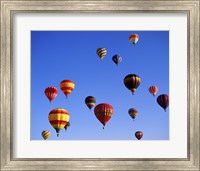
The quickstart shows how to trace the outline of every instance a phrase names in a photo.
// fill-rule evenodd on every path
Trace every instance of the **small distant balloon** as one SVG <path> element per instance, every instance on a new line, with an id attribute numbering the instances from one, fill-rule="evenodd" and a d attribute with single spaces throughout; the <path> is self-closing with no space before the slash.
<path id="1" fill-rule="evenodd" d="M 65 132 L 70 126 L 70 122 L 69 122 L 64 126 Z"/>
<path id="2" fill-rule="evenodd" d="M 85 103 L 90 110 L 93 106 L 95 106 L 96 101 L 95 97 L 91 96 L 87 96 L 85 99 Z"/>
<path id="3" fill-rule="evenodd" d="M 139 131 L 138 131 L 136 133 L 135 131 L 135 136 L 139 141 L 143 136 L 143 132 Z"/>
<path id="4" fill-rule="evenodd" d="M 169 96 L 166 94 L 162 94 L 157 97 L 157 102 L 165 111 L 166 113 L 166 109 L 169 105 Z"/>
<path id="5" fill-rule="evenodd" d="M 117 65 L 122 61 L 122 57 L 118 55 L 114 55 L 112 58 L 113 62 Z"/>
<path id="6" fill-rule="evenodd" d="M 135 119 L 138 114 L 138 111 L 134 108 L 130 108 L 128 111 L 129 114 L 133 120 Z"/>
<path id="7" fill-rule="evenodd" d="M 70 80 L 64 80 L 60 82 L 60 88 L 65 95 L 67 98 L 69 94 L 74 90 L 75 86 L 74 82 Z"/>
<path id="8" fill-rule="evenodd" d="M 98 48 L 96 52 L 99 57 L 101 60 L 106 56 L 107 52 L 106 48 Z"/>
<path id="9" fill-rule="evenodd" d="M 134 44 L 136 44 L 137 43 L 139 39 L 139 35 L 137 34 L 131 34 L 129 37 L 130 42 Z"/>
<path id="10" fill-rule="evenodd" d="M 45 140 L 49 138 L 51 134 L 50 131 L 46 130 L 44 130 L 44 132 L 43 130 L 41 134 L 44 139 Z"/>
<path id="11" fill-rule="evenodd" d="M 48 98 L 50 102 L 58 95 L 58 91 L 57 88 L 53 87 L 47 87 L 44 92 L 47 97 Z"/>
<path id="12" fill-rule="evenodd" d="M 124 79 L 124 84 L 128 90 L 129 89 L 132 93 L 133 95 L 135 91 L 139 86 L 140 84 L 140 80 L 141 81 L 139 76 L 135 74 L 131 74 L 127 75 Z"/>
<path id="13" fill-rule="evenodd" d="M 158 91 L 158 87 L 156 86 L 150 86 L 148 90 L 149 90 L 149 91 L 154 97 L 156 95 Z"/>

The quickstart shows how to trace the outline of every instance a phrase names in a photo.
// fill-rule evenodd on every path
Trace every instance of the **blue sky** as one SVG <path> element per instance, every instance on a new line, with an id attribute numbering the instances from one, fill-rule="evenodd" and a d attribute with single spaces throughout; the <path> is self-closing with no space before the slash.
<path id="1" fill-rule="evenodd" d="M 169 108 L 166 112 L 157 104 L 156 99 L 160 94 L 169 94 L 169 31 L 133 31 L 32 31 L 31 34 L 31 127 L 31 140 L 43 140 L 41 133 L 44 130 L 48 130 L 52 133 L 48 140 L 136 140 L 135 135 L 135 131 L 143 131 L 143 136 L 142 140 L 169 140 Z M 90 112 L 84 101 L 86 97 L 90 95 L 96 97 L 96 105 L 100 103 L 108 103 L 114 107 L 114 115 L 106 125 L 105 129 L 102 129 L 102 125 L 94 115 L 94 106 Z M 50 124 L 48 120 L 48 115 L 51 110 L 58 107 L 66 109 L 70 115 L 70 126 L 67 131 L 62 130 L 59 137 L 56 136 L 56 132 Z M 135 74 L 139 75 L 141 79 L 141 83 L 134 95 L 124 86 L 123 79 L 127 74 Z M 64 93 L 60 89 L 60 82 L 66 79 L 74 80 L 75 88 L 66 100 Z M 44 93 L 45 88 L 52 85 L 58 89 L 58 96 L 50 103 Z M 105 47 L 108 51 L 102 62 L 95 52 L 100 47 Z M 138 110 L 138 115 L 134 122 L 128 114 L 128 110 L 133 107 Z M 155 98 L 148 92 L 148 88 L 152 85 L 157 85 L 159 90 Z M 139 41 L 134 46 L 129 40 L 129 36 L 134 33 L 139 34 Z M 112 60 L 113 55 L 119 54 L 122 58 L 122 62 L 117 66 Z"/>

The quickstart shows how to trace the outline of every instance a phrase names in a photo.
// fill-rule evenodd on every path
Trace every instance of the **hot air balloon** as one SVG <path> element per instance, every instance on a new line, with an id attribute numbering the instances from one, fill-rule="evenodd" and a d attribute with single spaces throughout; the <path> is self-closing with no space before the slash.
<path id="1" fill-rule="evenodd" d="M 47 87 L 44 92 L 47 97 L 48 98 L 50 102 L 58 95 L 58 90 L 54 87 Z"/>
<path id="2" fill-rule="evenodd" d="M 51 110 L 48 116 L 49 121 L 52 126 L 56 131 L 57 132 L 57 136 L 59 136 L 60 129 L 61 131 L 69 121 L 70 116 L 68 112 L 65 109 L 61 108 L 56 108 L 52 110 Z"/>
<path id="3" fill-rule="evenodd" d="M 41 134 L 42 136 L 45 140 L 49 138 L 51 134 L 50 135 L 50 131 L 46 130 L 44 130 L 44 132 L 43 130 Z"/>
<path id="4" fill-rule="evenodd" d="M 100 59 L 102 60 L 105 56 L 107 53 L 107 52 L 106 48 L 98 48 L 96 52 Z"/>
<path id="5" fill-rule="evenodd" d="M 70 128 L 70 122 L 68 122 L 64 127 L 66 132 L 67 128 L 68 129 L 69 126 Z"/>
<path id="6" fill-rule="evenodd" d="M 137 34 L 131 34 L 129 37 L 130 42 L 134 44 L 136 44 L 137 43 L 139 39 L 139 35 Z"/>
<path id="7" fill-rule="evenodd" d="M 137 115 L 138 115 L 138 111 L 134 108 L 130 108 L 128 111 L 129 114 L 133 120 L 134 120 Z"/>
<path id="8" fill-rule="evenodd" d="M 73 81 L 69 80 L 63 80 L 60 84 L 60 88 L 62 91 L 66 96 L 66 99 L 71 92 L 72 92 L 75 87 L 75 85 Z"/>
<path id="9" fill-rule="evenodd" d="M 148 90 L 149 90 L 149 91 L 154 97 L 156 95 L 158 91 L 158 87 L 156 86 L 150 86 Z"/>
<path id="10" fill-rule="evenodd" d="M 127 75 L 124 79 L 124 84 L 132 93 L 133 95 L 136 89 L 137 89 L 140 84 L 140 77 L 138 75 L 134 74 L 131 74 Z"/>
<path id="11" fill-rule="evenodd" d="M 114 55 L 112 58 L 113 62 L 117 65 L 122 61 L 122 57 L 118 55 Z"/>
<path id="12" fill-rule="evenodd" d="M 166 113 L 166 109 L 169 105 L 169 96 L 166 94 L 162 94 L 157 97 L 157 102 L 165 111 Z"/>
<path id="13" fill-rule="evenodd" d="M 135 136 L 139 141 L 143 136 L 143 132 L 139 131 L 138 131 L 136 133 L 135 131 Z"/>
<path id="14" fill-rule="evenodd" d="M 113 107 L 109 104 L 103 103 L 99 104 L 94 108 L 94 111 L 95 115 L 99 121 L 104 125 L 102 126 L 105 126 L 108 121 L 109 121 L 112 116 L 114 111 Z M 104 129 L 104 127 L 102 128 Z"/>
<path id="15" fill-rule="evenodd" d="M 93 96 L 89 96 L 85 98 L 85 103 L 90 110 L 95 104 L 96 102 L 96 100 Z"/>

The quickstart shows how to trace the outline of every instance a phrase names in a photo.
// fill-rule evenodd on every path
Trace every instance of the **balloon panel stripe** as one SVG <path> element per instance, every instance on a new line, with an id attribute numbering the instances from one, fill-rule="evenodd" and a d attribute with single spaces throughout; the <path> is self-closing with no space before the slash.
<path id="1" fill-rule="evenodd" d="M 68 121 L 70 117 L 69 115 L 65 114 L 52 114 L 48 116 L 48 119 L 51 120 L 64 120 Z"/>

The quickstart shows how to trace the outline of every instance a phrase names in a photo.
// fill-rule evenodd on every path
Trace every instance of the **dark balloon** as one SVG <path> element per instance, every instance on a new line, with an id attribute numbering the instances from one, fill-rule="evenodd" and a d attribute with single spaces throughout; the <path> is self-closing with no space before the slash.
<path id="1" fill-rule="evenodd" d="M 136 89 L 137 89 L 140 84 L 140 77 L 138 75 L 134 74 L 131 74 L 127 75 L 124 79 L 124 84 L 126 87 L 127 88 L 132 92 L 133 95 Z"/>
<path id="2" fill-rule="evenodd" d="M 169 105 L 169 96 L 166 94 L 162 94 L 158 96 L 157 98 L 157 102 L 166 112 L 166 109 Z"/>
<path id="3" fill-rule="evenodd" d="M 85 98 L 85 103 L 90 110 L 94 105 L 95 107 L 96 100 L 93 96 L 89 96 Z"/>
<path id="4" fill-rule="evenodd" d="M 114 110 L 112 106 L 108 104 L 104 103 L 100 103 L 102 104 L 98 104 L 94 109 L 95 116 L 96 116 L 99 121 L 103 124 L 104 127 L 108 121 L 109 121 L 113 114 Z"/>
<path id="5" fill-rule="evenodd" d="M 139 131 L 138 131 L 136 133 L 135 131 L 135 136 L 139 141 L 143 136 L 143 132 Z"/>
<path id="6" fill-rule="evenodd" d="M 122 61 L 122 58 L 118 55 L 114 55 L 112 58 L 113 62 L 117 65 Z"/>
<path id="7" fill-rule="evenodd" d="M 138 111 L 134 108 L 130 108 L 128 111 L 129 114 L 133 120 L 134 120 L 137 115 L 138 115 Z"/>
<path id="8" fill-rule="evenodd" d="M 65 132 L 68 128 L 69 126 L 70 128 L 70 122 L 69 122 L 64 126 Z"/>

